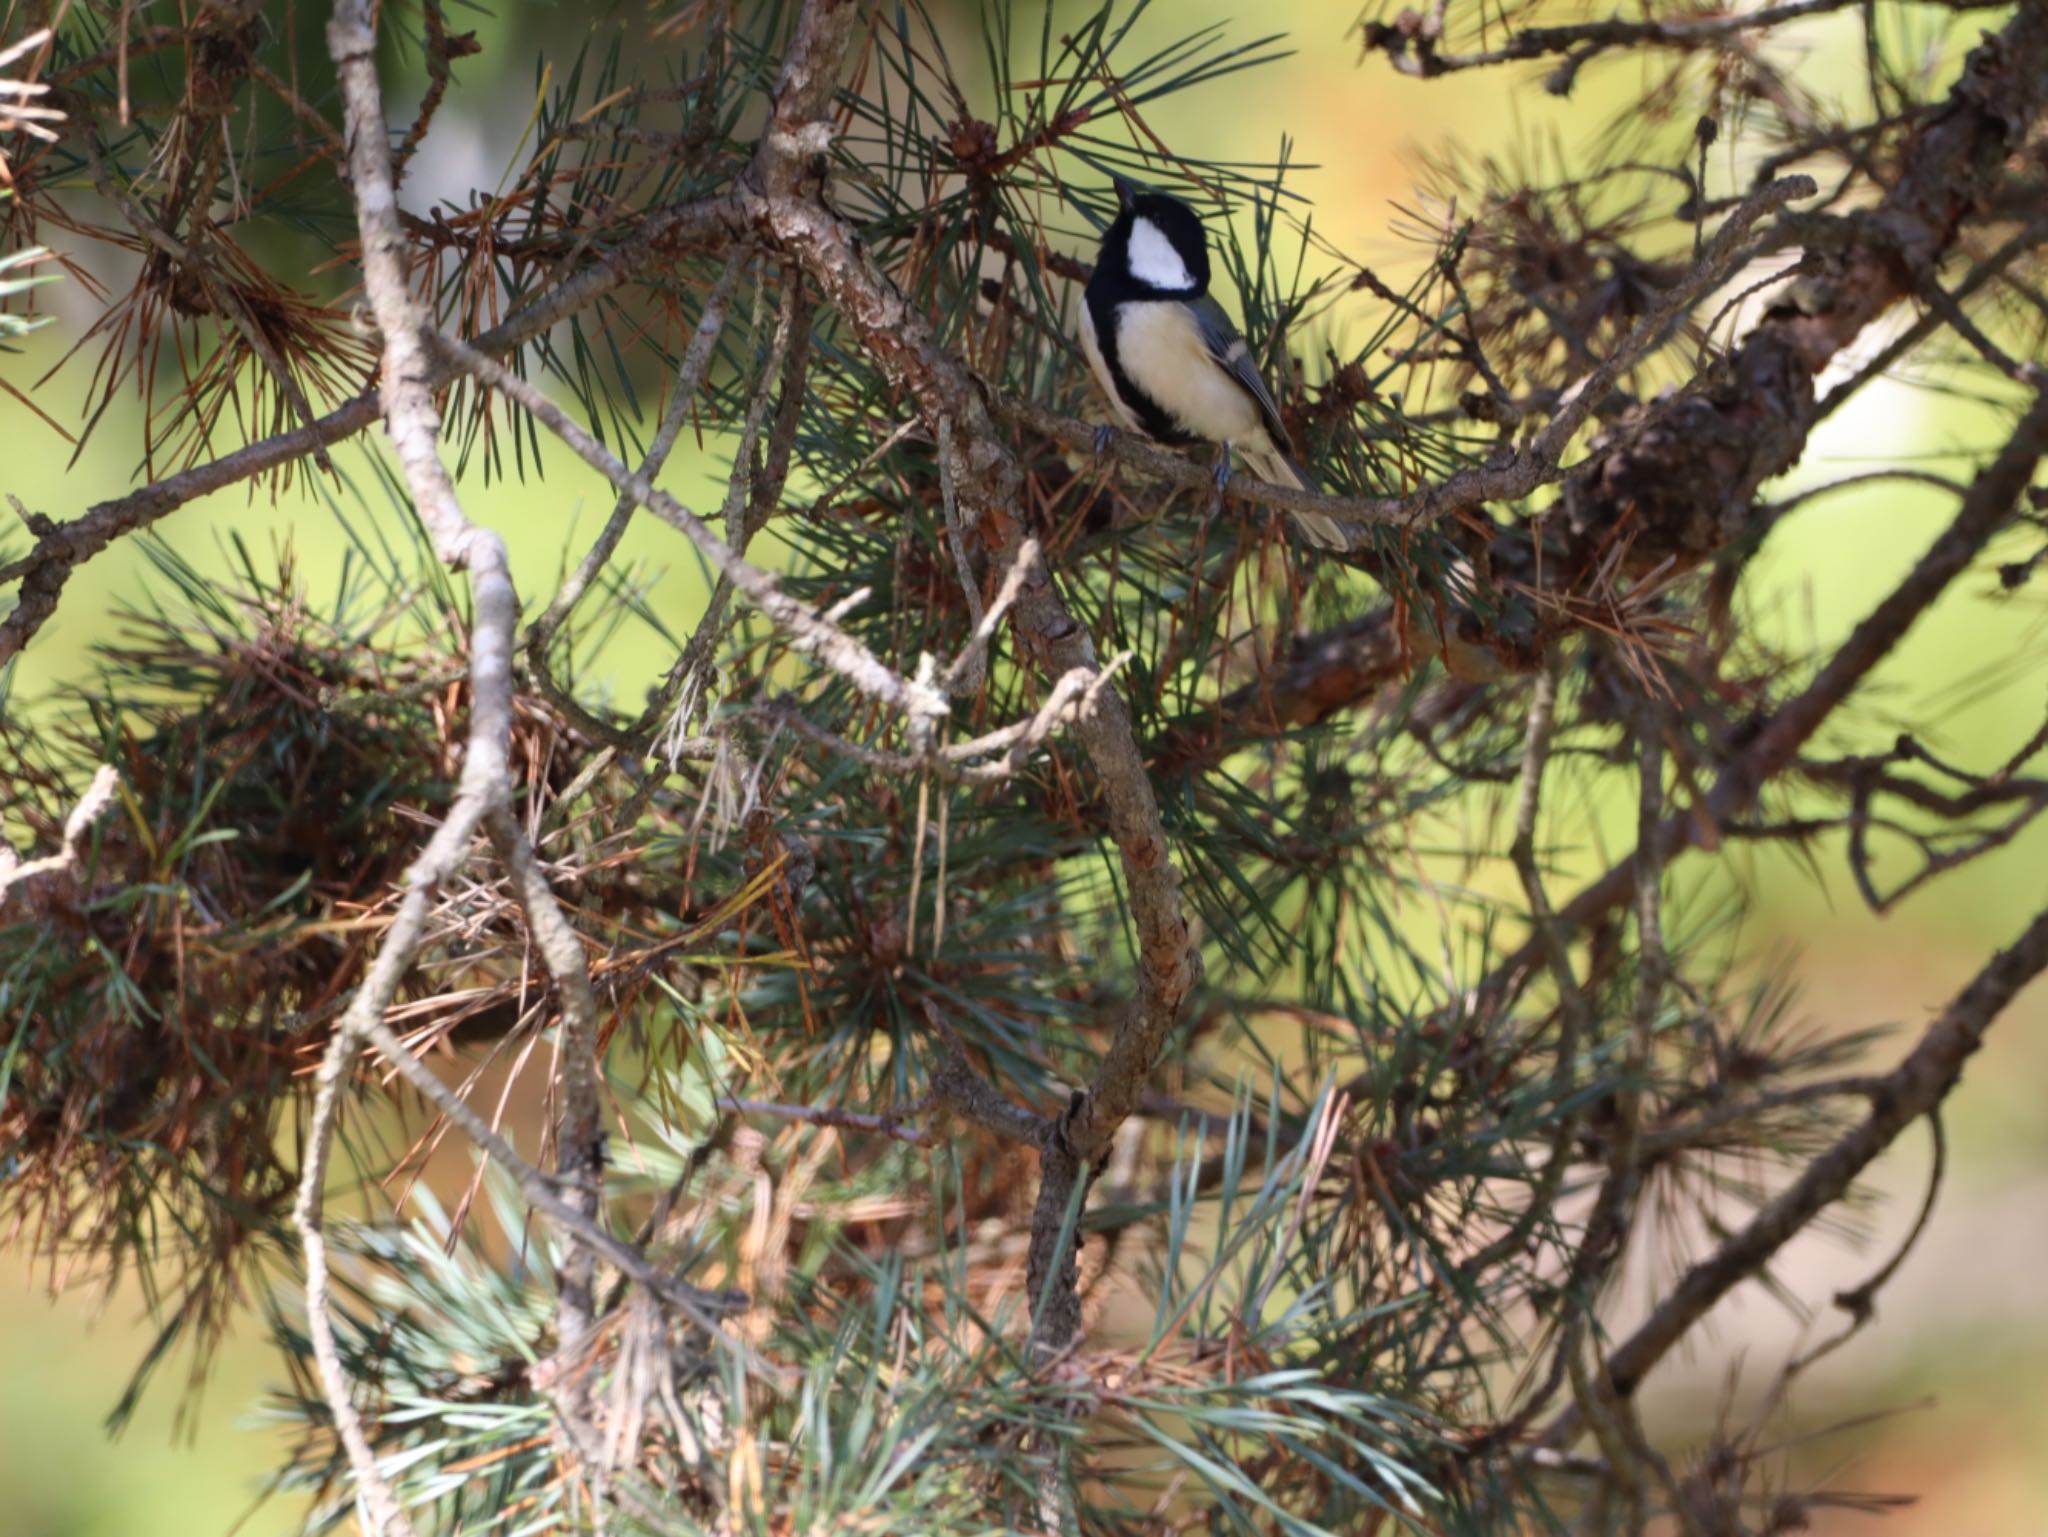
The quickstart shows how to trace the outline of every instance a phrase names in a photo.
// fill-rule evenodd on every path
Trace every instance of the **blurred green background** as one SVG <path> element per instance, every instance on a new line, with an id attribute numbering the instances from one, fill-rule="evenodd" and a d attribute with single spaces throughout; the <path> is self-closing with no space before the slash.
<path id="1" fill-rule="evenodd" d="M 1880 1301 L 1878 1326 L 1809 1374 L 1769 1435 L 1785 1443 L 1784 1487 L 1915 1493 L 1920 1503 L 1887 1517 L 1887 1533 L 2030 1537 L 2048 1527 L 2048 1321 L 2035 1278 L 2048 1270 L 2048 1126 L 2037 1087 L 2048 1075 L 2048 995 L 2036 987 L 2000 1023 L 1949 1109 L 1949 1177 L 1929 1233 Z M 101 1425 L 155 1331 L 131 1289 L 51 1291 L 51 1270 L 1 1255 L 0 1528 L 8 1537 L 92 1537 L 296 1531 L 300 1509 L 288 1500 L 256 1501 L 279 1450 L 255 1417 L 274 1370 L 254 1319 L 231 1340 L 202 1396 L 181 1401 L 176 1378 L 160 1379 L 118 1442 Z M 1146 110 L 1153 129 L 1193 156 L 1270 157 L 1288 135 L 1319 233 L 1393 278 L 1427 256 L 1393 232 L 1413 203 L 1417 155 L 1455 145 L 1512 159 L 1536 143 L 1570 166 L 1638 80 L 1633 61 L 1589 71 L 1568 103 L 1546 97 L 1531 74 L 1473 74 L 1417 83 L 1360 54 L 1348 5 L 1268 0 L 1254 6 L 1175 0 L 1142 19 L 1140 43 L 1220 20 L 1236 38 L 1285 29 L 1296 52 L 1282 61 Z M 1796 953 L 1800 1014 L 1819 1028 L 1892 1023 L 1903 1040 L 2048 899 L 2048 837 L 2039 825 L 2004 851 L 1926 889 L 1885 920 L 1862 908 L 1834 843 L 1810 866 L 1740 848 L 1674 870 L 1674 908 L 1701 910 L 1734 878 L 1755 896 L 1742 936 L 1761 955 Z M 2031 734 L 2044 712 L 2042 603 L 1980 574 L 1960 584 L 1877 676 L 1854 715 L 1862 732 L 1824 745 L 1859 751 L 1888 743 L 1892 720 L 1911 720 L 1928 745 L 1966 765 L 1999 762 Z M 1841 636 L 1929 543 L 1951 511 L 1937 492 L 1880 485 L 1810 503 L 1774 535 L 1746 590 L 1782 645 L 1816 647 Z M 463 65 L 407 201 L 495 179 L 515 155 L 534 55 L 514 3 L 501 21 L 479 20 L 487 51 Z M 1829 1332 L 1751 1286 L 1722 1308 L 1687 1359 L 1654 1378 L 1645 1403 L 1653 1426 L 1711 1428 L 1724 1402 L 1751 1403 L 1796 1341 Z M 1805 483 L 1904 458 L 1961 473 L 1998 426 L 1985 408 L 1931 389 L 1885 383 L 1825 425 L 1796 478 Z M 139 423 L 116 408 L 80 461 L 28 410 L 0 395 L 0 489 L 59 519 L 130 488 Z M 464 485 L 470 514 L 504 532 L 528 602 L 546 598 L 573 532 L 588 536 L 612 505 L 596 475 L 553 454 L 544 481 Z M 327 510 L 297 493 L 275 503 L 243 488 L 193 503 L 158 526 L 201 569 L 226 571 L 232 534 L 261 553 L 288 541 L 316 590 L 344 543 Z M 14 703 L 61 702 L 119 605 L 139 598 L 151 568 L 131 542 L 86 565 L 17 671 Z M 1789 1251 L 1782 1276 L 1816 1304 L 1864 1278 L 1911 1220 L 1929 1160 L 1917 1133 L 1882 1163 L 1863 1245 L 1811 1236 Z M 651 604 L 686 627 L 705 591 L 697 563 L 679 538 L 642 518 L 620 554 L 658 574 Z M 90 320 L 83 294 L 45 289 L 55 323 L 0 367 L 27 389 Z M 1857 78 L 1854 34 L 1823 21 L 1790 33 L 1809 90 Z M 647 641 L 606 653 L 616 697 L 632 702 L 669 660 Z M 715 440 L 709 454 L 679 452 L 665 483 L 686 500 L 715 501 L 724 466 Z M 67 422 L 79 416 L 87 371 L 75 365 L 35 388 L 42 409 Z M 1625 848 L 1626 815 L 1615 807 L 1609 845 L 1577 851 L 1583 870 Z M 1859 1531 L 1870 1516 L 1817 1511 L 1817 1531 Z M 1675 1259 L 1638 1277 L 1631 1307 Z M 1859 1416 L 1857 1429 L 1804 1439 Z"/>

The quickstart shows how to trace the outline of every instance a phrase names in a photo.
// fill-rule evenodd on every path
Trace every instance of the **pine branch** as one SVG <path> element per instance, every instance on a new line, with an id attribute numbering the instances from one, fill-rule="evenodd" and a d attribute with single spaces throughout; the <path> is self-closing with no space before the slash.
<path id="1" fill-rule="evenodd" d="M 1424 78 L 1561 54 L 1569 58 L 1546 82 L 1551 94 L 1568 95 L 1579 68 L 1604 51 L 1653 47 L 1691 49 L 1859 5 L 1862 0 L 1789 0 L 1782 4 L 1733 13 L 1627 20 L 1618 16 L 1604 21 L 1518 28 L 1501 46 L 1465 54 L 1442 51 L 1442 5 L 1431 18 L 1409 11 L 1397 23 L 1370 22 L 1360 28 L 1364 48 L 1383 53 L 1400 72 Z M 1957 11 L 1998 8 L 2000 0 L 1929 0 Z"/>
<path id="2" fill-rule="evenodd" d="M 16 607 L 0 621 L 0 666 L 17 654 L 53 614 L 72 571 L 122 537 L 149 526 L 197 498 L 284 467 L 338 444 L 378 421 L 382 408 L 376 392 L 353 397 L 309 424 L 254 442 L 208 463 L 178 472 L 111 501 L 94 505 L 82 517 L 56 526 L 29 554 L 0 567 L 0 582 L 21 581 Z M 728 210 L 715 199 L 661 211 L 647 218 L 627 240 L 474 339 L 470 345 L 487 354 L 509 353 L 616 289 L 654 262 L 699 242 L 721 238 L 728 225 Z M 440 385 L 454 374 L 437 356 L 428 360 L 427 382 Z"/>
<path id="3" fill-rule="evenodd" d="M 1610 1352 L 1606 1372 L 1618 1394 L 1632 1396 L 1652 1367 L 1737 1283 L 1760 1274 L 1774 1255 L 1847 1192 L 1851 1184 L 1904 1130 L 1924 1115 L 1933 1115 L 1960 1080 L 1965 1063 L 1980 1047 L 1990 1026 L 2023 988 L 2048 969 L 2048 911 L 2041 913 L 2014 943 L 1994 956 L 1927 1029 L 1912 1052 L 1872 1089 L 1873 1106 L 1865 1118 L 1804 1169 L 1799 1178 L 1707 1257 L 1695 1264 L 1641 1325 Z"/>
<path id="4" fill-rule="evenodd" d="M 2048 393 L 2041 394 L 2017 424 L 2009 442 L 1969 487 L 1950 526 L 1887 597 L 1857 626 L 1804 690 L 1779 706 L 1725 766 L 1698 813 L 1680 812 L 1666 818 L 1658 830 L 1655 857 L 1660 866 L 1699 844 L 1703 833 L 1737 817 L 1752 804 L 1765 785 L 1792 763 L 1801 749 L 1873 670 L 1890 655 L 1913 626 L 2008 523 L 2040 460 L 2048 454 Z M 1634 897 L 1640 859 L 1632 854 L 1581 890 L 1557 914 L 1566 930 L 1582 930 Z M 1505 959 L 1480 986 L 1477 994 L 1498 1007 L 1517 992 L 1540 958 L 1532 944 Z"/>
<path id="5" fill-rule="evenodd" d="M 1070 1249 L 1057 1279 L 1050 1279 L 1062 1225 L 1084 1162 L 1097 1157 L 1137 1102 L 1175 1020 L 1200 974 L 1200 958 L 1191 943 L 1167 840 L 1128 712 L 1112 691 L 1074 729 L 1101 779 L 1139 938 L 1140 986 L 1091 1089 L 1044 1160 L 1031 1249 L 1032 1292 L 1053 1298 L 1040 1325 L 1048 1349 L 1063 1350 L 1078 1336 L 1081 1321 Z M 802 262 L 895 382 L 917 399 L 930 425 L 950 415 L 960 449 L 959 496 L 969 522 L 997 562 L 1012 561 L 1024 535 L 1016 519 L 1020 474 L 965 368 L 936 345 L 923 321 L 867 256 L 841 219 L 806 199 L 762 197 L 749 210 L 766 234 Z M 1028 652 L 1050 671 L 1100 668 L 1087 632 L 1073 620 L 1049 575 L 1028 579 L 1015 611 L 1016 628 Z M 825 26 L 825 7 L 813 0 L 799 21 L 799 35 Z M 765 179 L 768 185 L 787 184 L 791 173 L 779 170 Z"/>

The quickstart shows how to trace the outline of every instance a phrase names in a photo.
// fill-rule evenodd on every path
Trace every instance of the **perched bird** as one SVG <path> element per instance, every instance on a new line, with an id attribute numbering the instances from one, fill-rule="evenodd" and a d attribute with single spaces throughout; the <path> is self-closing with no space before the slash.
<path id="1" fill-rule="evenodd" d="M 1228 478 L 1228 450 L 1235 449 L 1259 477 L 1275 485 L 1315 491 L 1315 482 L 1294 458 L 1286 427 L 1240 333 L 1207 291 L 1211 271 L 1205 233 L 1196 213 L 1177 198 L 1143 190 L 1118 176 L 1119 215 L 1106 232 L 1080 310 L 1081 341 L 1092 369 L 1126 426 L 1164 444 L 1218 443 L 1226 446 L 1218 481 Z M 1343 526 L 1315 513 L 1293 514 L 1309 543 L 1341 551 L 1350 545 Z"/>

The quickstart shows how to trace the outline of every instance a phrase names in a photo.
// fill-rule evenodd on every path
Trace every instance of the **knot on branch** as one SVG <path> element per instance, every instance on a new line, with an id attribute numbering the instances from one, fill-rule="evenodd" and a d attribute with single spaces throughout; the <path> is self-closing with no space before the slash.
<path id="1" fill-rule="evenodd" d="M 39 541 L 50 539 L 58 534 L 60 525 L 48 516 L 27 507 L 17 498 L 10 494 L 5 498 L 18 518 L 33 536 Z M 16 572 L 20 562 L 5 568 L 8 573 Z M 1 576 L 0 580 L 10 579 Z"/>
<path id="2" fill-rule="evenodd" d="M 813 120 L 792 129 L 777 128 L 769 135 L 769 141 L 775 152 L 794 160 L 807 160 L 822 156 L 830 150 L 834 135 L 831 123 L 825 120 Z"/>
<path id="3" fill-rule="evenodd" d="M 1391 22 L 1371 21 L 1360 26 L 1363 53 L 1382 52 L 1400 72 L 1430 79 L 1446 71 L 1437 54 L 1442 31 L 1440 12 L 1426 16 L 1410 8 L 1404 8 Z"/>
<path id="4" fill-rule="evenodd" d="M 1832 1300 L 1837 1308 L 1849 1314 L 1855 1324 L 1859 1326 L 1867 1324 L 1874 1315 L 1874 1290 L 1868 1282 L 1852 1290 L 1836 1292 Z"/>
<path id="5" fill-rule="evenodd" d="M 475 31 L 456 33 L 448 32 L 436 12 L 429 10 L 429 50 L 434 58 L 445 63 L 481 54 L 484 48 Z"/>
<path id="6" fill-rule="evenodd" d="M 338 12 L 329 22 L 326 31 L 330 55 L 338 65 L 344 66 L 374 58 L 376 42 L 375 30 L 366 17 L 357 17 L 353 6 L 347 13 Z"/>
<path id="7" fill-rule="evenodd" d="M 835 130 L 829 121 L 815 118 L 789 127 L 778 121 L 762 136 L 753 165 L 742 179 L 765 194 L 789 193 L 807 178 L 822 183 Z"/>
<path id="8" fill-rule="evenodd" d="M 1049 1151 L 1056 1152 L 1077 1163 L 1085 1162 L 1090 1154 L 1089 1138 L 1092 1102 L 1089 1092 L 1075 1088 L 1062 1112 L 1044 1122 L 1041 1134 L 1042 1146 Z"/>

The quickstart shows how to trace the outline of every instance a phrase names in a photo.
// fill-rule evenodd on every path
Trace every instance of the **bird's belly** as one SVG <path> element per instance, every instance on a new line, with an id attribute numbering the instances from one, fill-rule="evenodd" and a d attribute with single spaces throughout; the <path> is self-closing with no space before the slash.
<path id="1" fill-rule="evenodd" d="M 1095 378 L 1126 427 L 1133 430 L 1143 430 L 1128 404 L 1122 399 L 1103 353 L 1089 305 L 1084 299 L 1079 310 L 1079 330 L 1084 352 Z"/>
<path id="2" fill-rule="evenodd" d="M 1117 358 L 1125 374 L 1191 437 L 1217 442 L 1263 439 L 1263 426 L 1256 401 L 1210 354 L 1196 321 L 1183 305 L 1164 303 L 1126 306 L 1117 329 Z"/>

